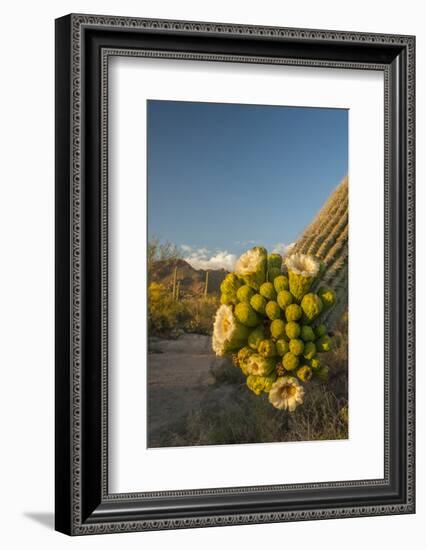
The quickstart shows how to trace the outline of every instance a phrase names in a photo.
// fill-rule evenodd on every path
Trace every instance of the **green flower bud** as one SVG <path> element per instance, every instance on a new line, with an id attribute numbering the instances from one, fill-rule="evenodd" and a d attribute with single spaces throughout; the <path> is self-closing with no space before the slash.
<path id="1" fill-rule="evenodd" d="M 293 302 L 293 297 L 289 291 L 287 290 L 281 290 L 283 291 L 279 291 L 277 297 L 277 301 L 280 307 L 284 310 Z"/>
<path id="2" fill-rule="evenodd" d="M 296 373 L 299 379 L 304 382 L 309 382 L 312 377 L 312 371 L 310 367 L 306 365 L 304 365 L 298 369 Z"/>
<path id="3" fill-rule="evenodd" d="M 315 370 L 319 369 L 322 365 L 322 359 L 317 355 L 313 357 L 310 362 L 310 366 Z"/>
<path id="4" fill-rule="evenodd" d="M 250 333 L 248 337 L 248 344 L 253 350 L 257 350 L 259 345 L 261 341 L 265 339 L 265 332 L 264 328 L 261 324 L 251 332 Z"/>
<path id="5" fill-rule="evenodd" d="M 265 297 L 268 301 L 272 300 L 276 300 L 277 295 L 275 291 L 274 286 L 271 282 L 266 282 L 261 285 L 261 286 L 259 291 L 261 295 Z"/>
<path id="6" fill-rule="evenodd" d="M 301 254 L 293 254 L 285 259 L 289 275 L 289 283 L 290 291 L 299 302 L 302 298 L 309 290 L 318 273 L 320 266 L 320 262 L 312 256 Z"/>
<path id="7" fill-rule="evenodd" d="M 280 269 L 275 267 L 270 267 L 272 268 L 268 268 L 268 281 L 272 283 L 276 280 L 275 279 L 281 275 L 281 271 Z"/>
<path id="8" fill-rule="evenodd" d="M 277 293 L 278 293 L 284 290 L 289 290 L 289 282 L 287 276 L 283 275 L 280 275 L 274 279 L 274 286 Z"/>
<path id="9" fill-rule="evenodd" d="M 303 325 L 301 328 L 301 338 L 306 342 L 312 342 L 316 339 L 314 331 L 311 327 L 307 325 Z"/>
<path id="10" fill-rule="evenodd" d="M 283 356 L 287 353 L 289 352 L 289 343 L 284 339 L 278 339 L 276 343 L 276 348 L 278 355 L 282 357 Z"/>
<path id="11" fill-rule="evenodd" d="M 277 379 L 277 375 L 273 370 L 273 372 L 269 374 L 270 375 L 264 377 L 264 390 L 262 390 L 266 393 L 269 393 L 273 384 L 276 380 Z"/>
<path id="12" fill-rule="evenodd" d="M 275 344 L 273 341 L 274 340 L 267 339 L 260 341 L 258 348 L 258 353 L 264 357 L 272 357 L 277 355 L 277 352 Z"/>
<path id="13" fill-rule="evenodd" d="M 282 257 L 280 254 L 276 253 L 273 253 L 269 254 L 267 259 L 268 269 L 275 268 L 281 270 L 282 264 Z"/>
<path id="14" fill-rule="evenodd" d="M 250 304 L 255 311 L 263 315 L 265 314 L 265 310 L 267 302 L 266 298 L 265 298 L 259 294 L 254 294 L 250 300 Z"/>
<path id="15" fill-rule="evenodd" d="M 247 365 L 247 369 L 250 374 L 257 376 L 266 376 L 274 371 L 276 362 L 276 358 L 272 357 L 263 357 L 262 355 L 255 353 L 249 357 Z"/>
<path id="16" fill-rule="evenodd" d="M 276 375 L 273 373 L 267 376 L 262 376 L 248 375 L 246 382 L 247 386 L 251 391 L 257 395 L 259 395 L 263 392 L 268 393 L 276 379 Z"/>
<path id="17" fill-rule="evenodd" d="M 247 363 L 250 356 L 254 353 L 256 353 L 249 347 L 245 346 L 239 350 L 237 355 L 238 359 L 238 363 L 244 375 L 247 376 L 248 374 L 247 367 Z"/>
<path id="18" fill-rule="evenodd" d="M 266 315 L 267 315 L 269 319 L 273 320 L 277 319 L 281 317 L 281 311 L 276 301 L 269 301 L 266 306 L 265 309 Z"/>
<path id="19" fill-rule="evenodd" d="M 256 313 L 248 303 L 242 302 L 235 306 L 234 314 L 237 320 L 242 324 L 248 327 L 255 327 L 260 323 L 260 319 Z"/>
<path id="20" fill-rule="evenodd" d="M 271 322 L 270 328 L 271 336 L 276 339 L 283 338 L 285 337 L 285 322 L 280 319 L 276 319 Z"/>
<path id="21" fill-rule="evenodd" d="M 316 327 L 315 328 L 314 330 L 316 337 L 320 338 L 322 336 L 326 335 L 327 331 L 327 328 L 325 324 L 321 324 Z"/>
<path id="22" fill-rule="evenodd" d="M 335 301 L 335 295 L 334 291 L 330 288 L 326 287 L 322 287 L 318 290 L 318 294 L 325 308 L 328 309 L 332 307 L 334 305 Z"/>
<path id="23" fill-rule="evenodd" d="M 321 312 L 323 308 L 322 302 L 319 296 L 313 293 L 309 293 L 304 296 L 301 303 L 301 306 L 306 318 L 309 322 L 313 321 Z"/>
<path id="24" fill-rule="evenodd" d="M 230 305 L 236 304 L 237 302 L 236 294 L 222 293 L 221 296 L 221 304 Z"/>
<path id="25" fill-rule="evenodd" d="M 238 277 L 233 273 L 229 273 L 224 279 L 221 284 L 220 287 L 222 293 L 231 295 L 236 294 L 237 291 L 241 285 L 242 284 Z"/>
<path id="26" fill-rule="evenodd" d="M 299 358 L 292 353 L 291 352 L 287 352 L 284 356 L 282 360 L 282 363 L 285 369 L 290 371 L 295 369 L 298 367 L 299 363 Z"/>
<path id="27" fill-rule="evenodd" d="M 265 282 L 266 278 L 267 256 L 267 252 L 265 248 L 261 247 L 255 247 L 242 255 L 237 261 L 235 265 L 235 273 L 248 285 L 257 290 L 259 290 L 260 286 Z"/>
<path id="28" fill-rule="evenodd" d="M 298 339 L 291 339 L 289 344 L 289 348 L 291 353 L 296 356 L 302 355 L 304 350 L 304 344 L 302 340 Z"/>
<path id="29" fill-rule="evenodd" d="M 300 301 L 302 298 L 309 290 L 313 281 L 309 278 L 306 278 L 300 275 L 289 272 L 289 285 L 290 291 L 297 301 Z"/>
<path id="30" fill-rule="evenodd" d="M 299 338 L 301 331 L 300 325 L 293 321 L 286 324 L 286 333 L 289 339 L 295 339 Z"/>
<path id="31" fill-rule="evenodd" d="M 247 343 L 249 329 L 245 326 L 237 322 L 235 324 L 235 328 L 233 336 L 231 337 L 225 345 L 226 353 L 230 353 L 238 351 L 242 347 Z"/>
<path id="32" fill-rule="evenodd" d="M 237 355 L 238 357 L 239 362 L 246 361 L 254 352 L 250 347 L 246 346 L 244 346 L 239 350 Z"/>
<path id="33" fill-rule="evenodd" d="M 308 341 L 307 343 L 306 341 L 304 348 L 303 355 L 305 359 L 309 360 L 313 359 L 316 353 L 316 346 L 313 341 Z"/>
<path id="34" fill-rule="evenodd" d="M 298 321 L 302 316 L 302 310 L 300 306 L 296 304 L 292 304 L 288 306 L 287 306 L 285 310 L 285 312 L 286 318 L 288 322 L 294 321 Z"/>
<path id="35" fill-rule="evenodd" d="M 323 366 L 318 369 L 314 371 L 316 376 L 322 381 L 325 382 L 328 380 L 329 374 L 329 367 L 327 366 Z"/>
<path id="36" fill-rule="evenodd" d="M 316 346 L 318 350 L 319 351 L 323 352 L 327 352 L 331 350 L 332 345 L 332 341 L 330 337 L 327 335 L 325 335 L 316 340 Z"/>
<path id="37" fill-rule="evenodd" d="M 255 292 L 252 288 L 247 285 L 243 285 L 237 290 L 237 294 L 236 294 L 238 301 L 250 303 L 250 301 Z"/>
<path id="38" fill-rule="evenodd" d="M 246 384 L 249 389 L 256 395 L 260 395 L 263 391 L 264 387 L 264 383 L 263 385 L 262 380 L 263 377 L 252 375 L 248 375 L 246 380 Z"/>

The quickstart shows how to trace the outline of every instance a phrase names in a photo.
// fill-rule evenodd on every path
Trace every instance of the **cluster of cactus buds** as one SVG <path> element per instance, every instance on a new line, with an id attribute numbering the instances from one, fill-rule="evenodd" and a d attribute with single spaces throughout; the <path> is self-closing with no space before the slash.
<path id="1" fill-rule="evenodd" d="M 235 363 L 247 378 L 247 387 L 256 394 L 267 393 L 271 404 L 277 408 L 292 411 L 303 402 L 304 386 L 312 380 L 327 381 L 329 368 L 323 362 L 321 354 L 330 350 L 332 346 L 332 339 L 326 324 L 322 322 L 323 314 L 335 306 L 335 292 L 329 287 L 321 285 L 322 263 L 314 256 L 297 253 L 284 258 L 278 253 L 269 254 L 264 247 L 255 247 L 242 255 L 236 264 L 235 272 L 228 274 L 221 285 L 221 305 L 216 315 L 213 338 L 213 349 L 218 355 L 233 354 Z"/>

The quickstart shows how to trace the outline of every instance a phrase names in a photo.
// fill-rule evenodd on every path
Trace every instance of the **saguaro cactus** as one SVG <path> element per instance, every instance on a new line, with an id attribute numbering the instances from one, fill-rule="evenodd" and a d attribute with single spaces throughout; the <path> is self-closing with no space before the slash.
<path id="1" fill-rule="evenodd" d="M 314 219 L 301 235 L 293 248 L 292 252 L 307 254 L 315 256 L 323 262 L 324 268 L 319 285 L 327 285 L 335 291 L 336 297 L 336 306 L 330 310 L 323 313 L 321 320 L 331 327 L 338 321 L 347 307 L 348 297 L 348 180 L 346 176 L 332 194 Z"/>
<path id="2" fill-rule="evenodd" d="M 173 274 L 172 283 L 172 300 L 175 301 L 176 301 L 177 295 L 177 270 L 178 270 L 177 266 L 175 266 Z"/>
<path id="3" fill-rule="evenodd" d="M 209 273 L 210 272 L 206 271 L 205 285 L 204 290 L 204 297 L 206 298 L 208 294 L 209 275 Z"/>

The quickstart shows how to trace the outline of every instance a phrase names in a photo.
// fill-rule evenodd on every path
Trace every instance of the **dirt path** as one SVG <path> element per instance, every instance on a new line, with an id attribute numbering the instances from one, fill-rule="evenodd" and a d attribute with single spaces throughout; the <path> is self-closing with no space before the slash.
<path id="1" fill-rule="evenodd" d="M 181 422 L 185 422 L 188 415 L 199 408 L 205 393 L 214 382 L 211 370 L 219 362 L 223 360 L 215 356 L 211 349 L 211 338 L 206 335 L 184 335 L 176 340 L 168 340 L 154 339 L 150 341 L 150 353 L 148 357 L 148 412 L 149 446 L 159 446 L 162 432 L 167 432 L 168 428 Z"/>

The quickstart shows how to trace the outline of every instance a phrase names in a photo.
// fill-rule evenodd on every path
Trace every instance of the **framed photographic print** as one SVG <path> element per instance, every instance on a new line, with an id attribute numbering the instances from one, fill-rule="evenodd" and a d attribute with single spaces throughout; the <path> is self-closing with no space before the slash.
<path id="1" fill-rule="evenodd" d="M 405 36 L 72 14 L 56 20 L 56 530 L 73 535 L 414 513 L 414 226 L 415 38 Z"/>

